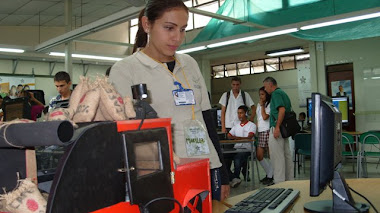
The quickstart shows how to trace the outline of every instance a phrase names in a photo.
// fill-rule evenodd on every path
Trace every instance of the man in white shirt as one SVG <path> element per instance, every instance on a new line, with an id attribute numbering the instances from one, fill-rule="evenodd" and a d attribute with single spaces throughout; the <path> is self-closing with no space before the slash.
<path id="1" fill-rule="evenodd" d="M 220 99 L 219 103 L 222 107 L 221 116 L 222 132 L 227 133 L 229 129 L 231 129 L 235 123 L 239 122 L 239 120 L 236 113 L 239 106 L 244 105 L 251 109 L 252 113 L 250 117 L 250 121 L 254 121 L 253 120 L 256 114 L 256 108 L 250 96 L 247 92 L 240 90 L 241 80 L 239 77 L 233 77 L 231 81 L 231 91 L 225 92 Z"/>
<path id="2" fill-rule="evenodd" d="M 252 151 L 250 143 L 237 143 L 233 146 L 236 150 L 243 151 L 241 152 L 233 153 L 224 155 L 226 159 L 226 164 L 227 168 L 230 172 L 230 181 L 231 179 L 230 186 L 233 187 L 237 187 L 241 183 L 240 174 L 243 165 L 247 164 L 247 159 L 251 152 Z M 250 140 L 254 137 L 256 130 L 256 125 L 252 122 L 248 120 L 247 115 L 248 107 L 242 104 L 237 111 L 237 116 L 240 122 L 233 126 L 229 133 L 227 137 L 234 140 L 246 139 Z M 234 173 L 231 172 L 230 169 L 233 158 L 234 164 Z"/>

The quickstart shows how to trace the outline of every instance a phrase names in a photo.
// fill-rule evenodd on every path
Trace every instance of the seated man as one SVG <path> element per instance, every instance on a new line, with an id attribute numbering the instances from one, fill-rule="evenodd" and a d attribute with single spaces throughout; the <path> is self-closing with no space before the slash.
<path id="1" fill-rule="evenodd" d="M 227 168 L 229 170 L 230 186 L 234 188 L 238 186 L 241 182 L 240 175 L 241 170 L 243 165 L 247 163 L 247 159 L 250 155 L 252 150 L 251 149 L 251 143 L 238 143 L 234 145 L 234 148 L 241 152 L 225 154 L 224 155 Z M 256 125 L 247 119 L 247 115 L 248 107 L 243 105 L 238 108 L 238 118 L 240 122 L 234 125 L 230 131 L 227 136 L 230 139 L 238 140 L 241 139 L 246 139 L 250 140 L 253 138 L 256 131 Z M 234 162 L 234 173 L 232 173 L 230 169 L 232 163 L 232 159 Z"/>

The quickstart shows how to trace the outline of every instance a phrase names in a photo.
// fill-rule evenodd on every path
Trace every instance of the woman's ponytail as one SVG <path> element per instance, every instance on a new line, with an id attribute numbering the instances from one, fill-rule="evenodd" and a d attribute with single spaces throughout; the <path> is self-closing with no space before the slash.
<path id="1" fill-rule="evenodd" d="M 145 11 L 145 9 L 142 9 L 139 15 L 138 24 L 138 30 L 136 34 L 135 41 L 133 48 L 133 53 L 137 51 L 138 48 L 145 47 L 147 43 L 148 36 L 144 29 L 142 25 L 142 21 L 141 20 L 144 15 Z"/>

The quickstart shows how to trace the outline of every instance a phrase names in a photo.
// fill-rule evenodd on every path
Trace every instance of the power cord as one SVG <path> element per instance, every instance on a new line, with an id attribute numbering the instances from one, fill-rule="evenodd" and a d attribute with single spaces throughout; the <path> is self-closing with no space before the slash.
<path id="1" fill-rule="evenodd" d="M 145 213 L 149 213 L 148 209 L 147 208 L 148 206 L 154 202 L 162 200 L 169 200 L 173 201 L 178 204 L 180 211 L 178 212 L 183 213 L 183 209 L 182 206 L 179 201 L 174 198 L 168 197 L 158 197 L 160 198 L 156 198 L 150 201 L 143 206 L 143 208 L 142 212 Z"/>
<path id="2" fill-rule="evenodd" d="M 145 117 L 145 104 L 142 103 L 143 100 L 140 100 L 139 104 L 140 104 L 142 111 L 142 115 L 143 115 L 139 126 L 138 129 L 139 130 L 140 130 L 143 124 Z"/>
<path id="3" fill-rule="evenodd" d="M 380 213 L 378 211 L 372 203 L 364 196 L 350 187 L 351 186 L 348 186 L 351 191 L 352 191 L 367 201 L 372 207 L 375 211 L 376 213 Z"/>

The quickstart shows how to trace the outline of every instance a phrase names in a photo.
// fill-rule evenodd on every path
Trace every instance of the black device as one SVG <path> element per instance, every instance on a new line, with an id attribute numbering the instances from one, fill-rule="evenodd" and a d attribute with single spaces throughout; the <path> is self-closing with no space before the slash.
<path id="1" fill-rule="evenodd" d="M 3 120 L 6 121 L 10 121 L 19 118 L 19 119 L 23 118 L 27 119 L 31 119 L 31 107 L 29 103 L 29 99 L 27 97 L 23 97 L 21 98 L 9 99 L 4 101 L 3 104 L 3 113 L 4 111 Z"/>
<path id="2" fill-rule="evenodd" d="M 127 174 L 127 195 L 131 204 L 137 204 L 141 207 L 145 205 L 152 200 L 163 197 L 169 197 L 173 198 L 174 194 L 170 178 L 171 176 L 170 159 L 168 137 L 165 128 L 158 128 L 154 129 L 127 131 L 121 133 L 124 146 L 125 158 L 125 166 Z M 174 207 L 174 202 L 158 202 L 158 201 L 151 204 L 146 208 L 151 212 L 170 212 Z M 156 192 L 154 193 L 146 193 L 148 192 Z"/>
<path id="3" fill-rule="evenodd" d="M 311 101 L 312 119 L 312 138 L 311 157 L 310 180 L 310 196 L 319 196 L 330 183 L 332 183 L 333 196 L 333 200 L 326 200 L 309 202 L 304 205 L 305 209 L 311 212 L 359 212 L 368 212 L 370 206 L 360 203 L 355 203 L 352 197 L 344 178 L 340 174 L 338 170 L 340 167 L 342 159 L 341 147 L 342 123 L 342 116 L 338 109 L 333 103 L 331 98 L 317 93 L 313 93 Z M 346 200 L 345 202 L 342 198 Z"/>

